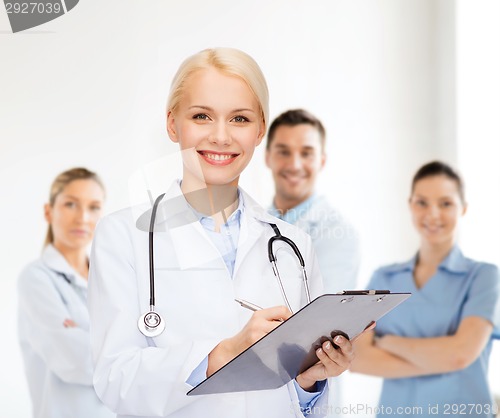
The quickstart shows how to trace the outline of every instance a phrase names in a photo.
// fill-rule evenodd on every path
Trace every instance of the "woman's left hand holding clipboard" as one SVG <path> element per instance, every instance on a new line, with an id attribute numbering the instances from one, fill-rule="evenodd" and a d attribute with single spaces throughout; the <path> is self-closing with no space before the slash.
<path id="1" fill-rule="evenodd" d="M 232 337 L 222 341 L 212 350 L 208 357 L 207 378 L 261 338 L 279 325 L 284 320 L 288 319 L 292 314 L 286 306 L 276 306 L 270 308 L 257 310 L 239 333 Z M 354 358 L 354 351 L 352 345 L 355 339 L 351 341 L 338 334 L 333 340 L 338 349 L 329 341 L 324 342 L 321 347 L 316 351 L 319 361 L 301 374 L 297 376 L 296 381 L 305 391 L 314 391 L 317 382 L 339 375 L 349 368 Z M 373 323 L 364 330 L 366 331 L 373 329 L 376 323 Z"/>
<path id="2" fill-rule="evenodd" d="M 330 341 L 325 341 L 320 348 L 315 351 L 319 361 L 296 377 L 297 382 L 305 391 L 315 391 L 316 386 L 316 382 L 324 380 L 330 377 L 334 377 L 338 376 L 350 368 L 351 364 L 354 359 L 354 355 L 353 344 L 357 337 L 350 341 L 342 335 L 338 335 L 334 337 L 333 341 L 338 347 L 336 349 Z M 366 332 L 374 328 L 376 324 L 373 322 L 362 332 Z"/>

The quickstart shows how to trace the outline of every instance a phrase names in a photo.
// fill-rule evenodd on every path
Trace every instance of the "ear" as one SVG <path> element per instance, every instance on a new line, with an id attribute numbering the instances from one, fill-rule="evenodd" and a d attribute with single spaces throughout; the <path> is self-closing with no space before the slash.
<path id="1" fill-rule="evenodd" d="M 47 203 L 47 204 L 44 205 L 44 217 L 48 224 L 51 224 L 52 220 L 52 209 L 51 205 Z"/>
<path id="2" fill-rule="evenodd" d="M 464 216 L 466 214 L 468 207 L 467 203 L 464 203 L 463 206 L 462 212 L 462 216 Z"/>
<path id="3" fill-rule="evenodd" d="M 177 143 L 179 142 L 178 140 L 177 131 L 175 123 L 175 119 L 174 115 L 172 111 L 168 111 L 167 115 L 167 119 L 166 126 L 169 137 L 173 142 Z"/>
<path id="4" fill-rule="evenodd" d="M 326 163 L 327 157 L 325 153 L 322 153 L 321 158 L 321 170 L 323 169 Z"/>
<path id="5" fill-rule="evenodd" d="M 263 123 L 261 123 L 258 135 L 258 139 L 256 145 L 256 146 L 260 145 L 265 135 L 266 130 L 266 126 L 264 121 L 261 122 Z"/>
<path id="6" fill-rule="evenodd" d="M 265 163 L 268 168 L 271 168 L 270 163 L 270 150 L 266 148 L 265 155 Z"/>

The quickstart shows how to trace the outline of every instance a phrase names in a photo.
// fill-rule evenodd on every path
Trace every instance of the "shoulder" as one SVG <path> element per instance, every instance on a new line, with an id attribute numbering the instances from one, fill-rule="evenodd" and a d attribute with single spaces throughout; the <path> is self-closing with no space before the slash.
<path id="1" fill-rule="evenodd" d="M 136 222 L 140 217 L 143 214 L 150 208 L 147 204 L 138 205 L 129 207 L 118 210 L 102 217 L 98 224 L 132 224 Z"/>
<path id="2" fill-rule="evenodd" d="M 408 272 L 412 271 L 414 262 L 412 258 L 410 260 L 403 262 L 394 263 L 380 267 L 374 271 L 373 276 L 376 277 L 382 277 L 391 278 L 396 276 L 401 273 Z"/>
<path id="3" fill-rule="evenodd" d="M 146 204 L 141 204 L 116 211 L 101 218 L 97 225 L 95 234 L 96 238 L 104 234 L 121 231 L 134 230 L 141 220 L 146 218 L 148 211 L 150 211 L 150 206 Z"/>
<path id="4" fill-rule="evenodd" d="M 50 283 L 54 272 L 46 266 L 43 262 L 41 258 L 39 258 L 31 262 L 23 268 L 18 277 L 18 287 L 23 289 L 31 287 L 36 283 Z"/>
<path id="5" fill-rule="evenodd" d="M 476 270 L 476 278 L 484 280 L 493 281 L 500 281 L 500 272 L 498 266 L 490 263 L 471 260 L 472 259 L 468 259 L 471 263 L 472 268 Z"/>
<path id="6" fill-rule="evenodd" d="M 341 211 L 337 208 L 331 205 L 325 196 L 317 196 L 313 201 L 310 208 L 304 215 L 304 220 L 308 222 L 314 223 L 321 227 L 334 228 L 334 227 L 341 228 L 351 231 L 351 235 L 356 232 L 349 218 Z"/>
<path id="7" fill-rule="evenodd" d="M 272 223 L 276 224 L 279 229 L 281 234 L 292 239 L 292 240 L 311 241 L 311 236 L 303 230 L 297 226 L 288 223 L 278 218 L 272 217 L 273 221 Z"/>
<path id="8" fill-rule="evenodd" d="M 408 274 L 411 274 L 413 267 L 413 260 L 405 262 L 394 263 L 380 267 L 374 271 L 368 285 L 369 288 L 387 288 L 393 290 L 406 283 L 407 283 Z"/>
<path id="9" fill-rule="evenodd" d="M 300 228 L 274 216 L 269 213 L 247 193 L 241 190 L 243 195 L 246 215 L 264 224 L 268 224 L 269 231 L 273 234 L 275 234 L 270 225 L 275 224 L 278 228 L 281 234 L 295 241 L 296 240 L 310 242 L 311 240 L 310 236 Z"/>
<path id="10" fill-rule="evenodd" d="M 495 265 L 490 263 L 474 261 L 471 260 L 473 264 L 473 266 L 469 275 L 470 291 L 474 293 L 482 292 L 492 298 L 498 299 L 500 295 L 500 273 L 498 267 Z"/>
<path id="11" fill-rule="evenodd" d="M 325 196 L 320 195 L 320 196 L 313 197 L 313 200 L 308 212 L 307 211 L 308 216 L 312 219 L 319 220 L 344 221 L 347 219 L 342 215 L 341 211 L 331 205 L 328 200 Z"/>
<path id="12" fill-rule="evenodd" d="M 493 264 L 485 262 L 474 260 L 463 255 L 459 247 L 455 246 L 447 257 L 440 266 L 449 271 L 456 274 L 463 274 L 468 277 L 477 278 L 488 278 L 497 280 L 499 276 L 499 271 L 497 266 Z"/>

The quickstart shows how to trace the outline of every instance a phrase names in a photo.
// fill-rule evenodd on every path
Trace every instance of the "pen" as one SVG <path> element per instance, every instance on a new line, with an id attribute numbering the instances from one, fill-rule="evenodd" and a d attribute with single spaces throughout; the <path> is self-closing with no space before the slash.
<path id="1" fill-rule="evenodd" d="M 263 309 L 263 308 L 257 305 L 247 301 L 240 299 L 235 298 L 234 300 L 238 303 L 243 307 L 252 311 L 258 311 Z M 283 322 L 285 321 L 281 318 L 279 319 L 275 319 L 275 321 L 279 322 Z"/>
<path id="2" fill-rule="evenodd" d="M 263 308 L 259 306 L 244 300 L 235 298 L 234 300 L 238 303 L 243 307 L 248 309 L 254 311 L 262 310 Z"/>

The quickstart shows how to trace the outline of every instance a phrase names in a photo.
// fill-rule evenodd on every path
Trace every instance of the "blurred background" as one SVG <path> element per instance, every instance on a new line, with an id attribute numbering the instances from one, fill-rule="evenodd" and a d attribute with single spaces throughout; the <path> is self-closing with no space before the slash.
<path id="1" fill-rule="evenodd" d="M 101 174 L 108 191 L 106 214 L 146 198 L 145 186 L 158 193 L 180 174 L 179 165 L 171 163 L 177 147 L 169 141 L 165 129 L 165 104 L 170 81 L 182 59 L 202 49 L 215 46 L 238 47 L 253 56 L 261 66 L 270 86 L 272 118 L 289 108 L 302 107 L 317 115 L 326 125 L 328 161 L 318 188 L 350 219 L 360 233 L 363 255 L 359 286 L 365 285 L 376 266 L 411 257 L 417 248 L 417 237 L 411 226 L 407 205 L 411 177 L 419 165 L 439 158 L 457 167 L 464 176 L 469 209 L 461 228 L 460 245 L 468 257 L 500 264 L 500 3 L 496 0 L 254 0 L 250 2 L 185 0 L 181 2 L 162 0 L 82 0 L 72 11 L 58 19 L 28 31 L 12 34 L 4 8 L 0 6 L 0 166 L 1 214 L 0 255 L 0 310 L 4 332 L 0 349 L 0 408 L 2 416 L 13 418 L 29 417 L 30 405 L 16 334 L 16 278 L 22 267 L 41 253 L 46 226 L 42 214 L 52 180 L 60 171 L 82 165 Z M 241 185 L 265 207 L 273 196 L 272 178 L 264 164 L 264 146 L 260 147 L 242 179 Z M 379 380 L 351 374 L 347 377 L 344 403 L 377 405 Z M 490 379 L 495 392 L 500 395 L 500 346 L 497 341 L 492 355 Z"/>

